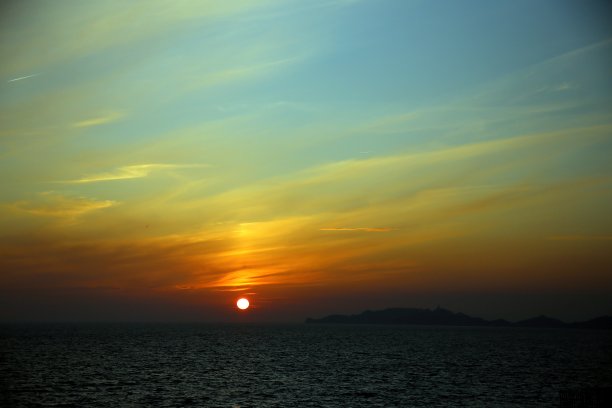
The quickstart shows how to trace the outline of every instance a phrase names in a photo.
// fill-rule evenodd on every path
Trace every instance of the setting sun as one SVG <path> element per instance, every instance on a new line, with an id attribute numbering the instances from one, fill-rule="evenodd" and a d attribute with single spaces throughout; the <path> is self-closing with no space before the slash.
<path id="1" fill-rule="evenodd" d="M 247 310 L 245 309 L 249 308 L 250 303 L 248 299 L 244 298 L 240 298 L 237 302 L 236 304 L 238 308 L 242 310 Z"/>

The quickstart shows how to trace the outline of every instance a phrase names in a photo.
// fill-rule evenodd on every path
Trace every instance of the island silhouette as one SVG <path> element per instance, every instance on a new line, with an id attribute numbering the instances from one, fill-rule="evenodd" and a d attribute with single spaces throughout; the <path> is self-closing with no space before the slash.
<path id="1" fill-rule="evenodd" d="M 307 318 L 304 323 L 311 324 L 387 324 L 410 325 L 434 325 L 467 326 L 514 327 L 537 328 L 567 328 L 612 330 L 612 316 L 608 315 L 580 322 L 567 323 L 555 318 L 542 315 L 521 321 L 513 322 L 503 319 L 489 320 L 470 316 L 463 313 L 457 313 L 438 307 L 434 309 L 404 308 L 392 308 L 376 311 L 367 310 L 359 314 L 353 315 L 344 315 L 334 314 L 319 319 Z"/>

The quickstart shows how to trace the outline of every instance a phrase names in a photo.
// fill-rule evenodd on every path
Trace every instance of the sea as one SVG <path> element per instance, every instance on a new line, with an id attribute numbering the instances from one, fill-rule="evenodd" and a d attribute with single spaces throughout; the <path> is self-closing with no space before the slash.
<path id="1" fill-rule="evenodd" d="M 558 329 L 427 326 L 289 324 L 285 325 L 227 324 L 8 324 L 0 325 L 0 405 L 7 407 L 376 407 L 559 407 L 560 391 L 612 386 L 612 331 Z"/>

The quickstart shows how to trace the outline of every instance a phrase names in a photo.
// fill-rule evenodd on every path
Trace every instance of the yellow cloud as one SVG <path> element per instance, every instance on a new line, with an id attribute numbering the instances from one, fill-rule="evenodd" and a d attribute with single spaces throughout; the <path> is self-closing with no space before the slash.
<path id="1" fill-rule="evenodd" d="M 591 241 L 589 240 L 601 241 L 612 240 L 612 235 L 554 235 L 556 236 L 551 236 L 547 238 L 548 240 L 559 241 Z"/>
<path id="2" fill-rule="evenodd" d="M 1 68 L 4 75 L 41 69 L 47 65 L 70 60 L 76 56 L 136 42 L 162 35 L 178 25 L 201 19 L 206 20 L 234 15 L 261 8 L 275 2 L 270 0 L 260 0 L 256 2 L 248 0 L 237 0 L 228 2 L 205 0 L 190 0 L 180 1 L 154 0 L 145 2 L 91 2 L 85 7 L 74 7 L 69 3 L 62 2 L 52 5 L 41 3 L 24 6 L 23 17 L 11 22 L 2 33 L 5 40 L 1 48 L 5 54 L 11 56 Z M 41 53 L 36 50 L 53 49 L 54 53 Z M 19 49 L 14 48 L 13 44 L 19 44 Z"/>
<path id="3" fill-rule="evenodd" d="M 76 218 L 92 211 L 98 210 L 110 207 L 118 203 L 110 200 L 97 200 L 81 197 L 71 197 L 53 192 L 39 193 L 37 200 L 29 201 L 19 201 L 12 204 L 9 207 L 14 210 L 37 216 L 64 218 Z"/>
<path id="4" fill-rule="evenodd" d="M 223 288 L 249 288 L 255 286 L 268 285 L 277 284 L 286 279 L 278 279 L 279 275 L 283 275 L 288 271 L 281 267 L 275 267 L 269 266 L 265 268 L 247 268 L 230 272 L 224 275 L 219 279 L 209 283 L 203 284 L 202 287 Z"/>
<path id="5" fill-rule="evenodd" d="M 203 87 L 214 86 L 234 81 L 248 78 L 249 79 L 269 73 L 286 65 L 294 62 L 298 60 L 297 56 L 296 58 L 289 58 L 270 61 L 266 61 L 256 64 L 244 66 L 228 68 L 220 71 L 204 75 L 204 79 L 191 85 L 196 87 Z"/>
<path id="6" fill-rule="evenodd" d="M 320 231 L 353 231 L 374 232 L 388 232 L 393 230 L 390 228 L 382 228 L 360 227 L 356 228 L 340 227 L 332 227 L 330 228 L 320 228 Z"/>
<path id="7" fill-rule="evenodd" d="M 142 178 L 148 176 L 151 172 L 161 170 L 171 170 L 183 168 L 210 167 L 208 165 L 202 164 L 163 164 L 155 163 L 153 164 L 146 164 L 123 166 L 118 168 L 112 172 L 104 173 L 88 176 L 74 180 L 66 181 L 66 183 L 76 183 L 74 184 L 108 181 Z"/>
<path id="8" fill-rule="evenodd" d="M 214 287 L 237 288 L 278 284 L 289 285 L 302 282 L 356 282 L 362 279 L 360 273 L 377 268 L 380 272 L 397 275 L 399 279 L 414 279 L 422 269 L 423 256 L 418 254 L 422 247 L 453 248 L 454 238 L 463 237 L 463 242 L 481 239 L 497 229 L 512 229 L 518 216 L 522 220 L 537 218 L 538 212 L 596 182 L 587 177 L 551 177 L 549 171 L 566 162 L 557 160 L 579 147 L 595 145 L 606 138 L 611 127 L 602 126 L 532 134 L 429 151 L 330 163 L 280 177 L 257 181 L 213 196 L 185 200 L 185 196 L 164 203 L 187 219 L 208 223 L 203 234 L 209 237 L 214 233 L 228 245 L 225 251 L 208 255 L 201 261 L 221 272 L 219 276 L 202 274 L 193 283 L 202 288 Z M 418 276 L 422 285 L 443 280 L 444 273 L 432 277 Z M 419 250 L 414 258 L 410 249 L 417 246 Z M 491 266 L 485 258 L 482 269 Z M 338 226 L 320 228 L 323 224 Z M 523 168 L 529 168 L 529 173 L 522 173 Z M 385 265 L 384 259 L 394 259 Z"/>
<path id="9" fill-rule="evenodd" d="M 75 122 L 72 126 L 79 128 L 96 126 L 110 123 L 115 121 L 125 116 L 121 113 L 117 112 L 114 112 L 109 114 L 101 116 L 95 117 L 90 118 Z"/>
<path id="10" fill-rule="evenodd" d="M 537 170 L 558 165 L 557 157 L 580 147 L 593 145 L 606 139 L 612 126 L 569 129 L 561 131 L 526 135 L 428 151 L 330 163 L 287 175 L 236 188 L 211 197 L 196 199 L 187 204 L 191 208 L 214 208 L 219 219 L 227 218 L 248 221 L 271 217 L 346 213 L 377 206 L 396 207 L 401 216 L 399 220 L 406 219 L 407 211 L 420 204 L 419 210 L 429 212 L 456 204 L 458 213 L 504 206 L 516 199 L 529 196 L 533 191 L 532 183 L 540 183 Z M 367 220 L 342 220 L 342 224 L 349 225 L 378 223 L 377 219 Z M 329 219 L 328 223 L 337 225 L 341 220 Z M 530 174 L 521 174 L 524 168 L 530 168 Z M 545 185 L 554 185 L 556 181 L 548 180 Z M 394 226 L 401 226 L 390 220 Z"/>

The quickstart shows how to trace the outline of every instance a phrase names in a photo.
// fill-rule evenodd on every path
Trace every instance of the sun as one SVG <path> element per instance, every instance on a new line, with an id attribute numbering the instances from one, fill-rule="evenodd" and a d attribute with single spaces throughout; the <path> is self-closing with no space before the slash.
<path id="1" fill-rule="evenodd" d="M 236 304 L 238 308 L 242 310 L 247 310 L 245 309 L 249 308 L 250 304 L 249 300 L 245 298 L 239 298 Z"/>

